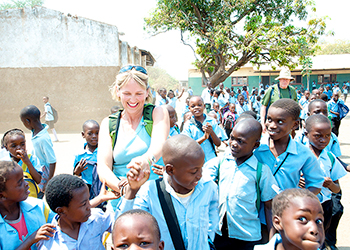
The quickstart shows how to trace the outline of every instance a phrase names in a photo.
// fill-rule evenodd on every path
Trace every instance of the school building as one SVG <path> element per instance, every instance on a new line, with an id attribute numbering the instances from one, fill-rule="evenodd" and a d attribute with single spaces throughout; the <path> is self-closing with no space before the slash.
<path id="1" fill-rule="evenodd" d="M 344 81 L 346 82 L 350 80 L 350 54 L 342 54 L 340 55 L 320 55 L 312 58 L 313 63 L 312 72 L 310 75 L 310 88 L 312 87 L 312 83 L 314 80 L 318 87 L 322 84 L 326 84 L 334 82 L 339 82 L 341 88 Z M 246 64 L 245 66 L 234 72 L 223 82 L 225 87 L 234 87 L 235 89 L 240 88 L 245 85 L 249 87 L 250 91 L 254 87 L 258 88 L 261 81 L 264 86 L 269 85 L 279 82 L 275 80 L 279 74 L 280 68 L 272 69 L 271 66 L 261 66 L 259 69 L 251 64 Z M 188 75 L 188 86 L 192 88 L 195 95 L 200 95 L 202 91 L 205 87 L 202 83 L 201 71 L 194 69 L 190 69 Z M 307 87 L 307 76 L 303 77 L 301 73 L 302 68 L 300 64 L 296 69 L 292 70 L 292 76 L 296 79 L 290 84 L 299 89 L 303 85 L 305 90 Z"/>

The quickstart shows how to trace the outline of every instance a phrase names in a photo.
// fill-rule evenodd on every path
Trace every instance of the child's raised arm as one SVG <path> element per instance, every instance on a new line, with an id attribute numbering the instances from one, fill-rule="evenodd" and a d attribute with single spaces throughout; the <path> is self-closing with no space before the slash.
<path id="1" fill-rule="evenodd" d="M 26 164 L 30 174 L 35 182 L 38 184 L 41 182 L 41 176 L 38 172 L 34 167 L 28 156 L 26 151 L 24 150 L 17 150 L 16 153 L 16 157 L 20 158 L 24 164 Z"/>
<path id="2" fill-rule="evenodd" d="M 332 191 L 334 193 L 339 193 L 341 189 L 340 188 L 338 180 L 337 180 L 333 182 L 331 178 L 329 177 L 325 177 L 324 184 L 323 182 L 323 187 L 325 187 Z"/>
<path id="3" fill-rule="evenodd" d="M 56 230 L 54 228 L 56 227 L 52 224 L 45 224 L 42 226 L 36 231 L 27 238 L 20 246 L 15 249 L 18 250 L 26 250 L 31 249 L 31 246 L 41 240 L 48 240 L 50 236 L 51 238 Z"/>
<path id="4" fill-rule="evenodd" d="M 108 191 L 106 188 L 105 181 L 103 181 L 99 195 L 92 199 L 90 202 L 91 207 L 96 207 L 103 202 L 110 200 L 117 199 L 120 197 L 120 194 L 115 191 Z M 126 185 L 127 183 L 126 179 L 121 181 L 118 183 Z"/>

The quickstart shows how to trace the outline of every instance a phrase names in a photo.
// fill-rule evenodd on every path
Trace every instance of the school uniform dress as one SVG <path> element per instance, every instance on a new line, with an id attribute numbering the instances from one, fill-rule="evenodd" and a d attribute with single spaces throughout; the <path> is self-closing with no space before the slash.
<path id="1" fill-rule="evenodd" d="M 105 249 L 102 243 L 102 236 L 105 231 L 111 232 L 112 230 L 115 219 L 115 215 L 112 213 L 104 213 L 101 209 L 93 208 L 91 210 L 91 215 L 86 222 L 81 223 L 77 240 L 72 238 L 63 232 L 62 231 L 58 224 L 58 216 L 57 214 L 51 223 L 55 225 L 55 231 L 52 237 L 49 237 L 49 240 L 42 240 L 37 243 L 38 250 L 81 250 L 89 249 L 100 250 L 105 250 Z"/>
<path id="2" fill-rule="evenodd" d="M 172 98 L 168 98 L 169 102 L 168 105 L 172 106 L 175 110 L 176 106 L 176 102 L 178 99 L 178 97 L 174 97 Z"/>
<path id="3" fill-rule="evenodd" d="M 74 162 L 73 165 L 73 170 L 82 159 L 85 159 L 88 165 L 84 166 L 88 168 L 82 172 L 81 173 L 81 177 L 84 181 L 86 184 L 91 185 L 93 180 L 93 169 L 96 167 L 97 163 L 97 156 L 98 148 L 95 149 L 94 152 L 91 152 L 91 151 L 87 149 L 87 143 L 85 143 L 83 149 L 80 150 L 75 156 Z"/>
<path id="4" fill-rule="evenodd" d="M 219 219 L 218 212 L 218 203 L 217 186 L 213 181 L 203 178 L 200 179 L 193 192 L 190 198 L 187 202 L 183 202 L 179 196 L 175 192 L 168 182 L 168 175 L 164 172 L 163 180 L 165 181 L 166 191 L 170 194 L 177 217 L 179 226 L 186 249 L 194 249 L 209 250 L 208 235 L 212 241 L 213 240 Z M 161 232 L 161 238 L 165 243 L 165 250 L 173 250 L 174 246 L 167 226 L 159 200 L 155 181 L 149 181 L 142 186 L 137 194 L 135 199 L 131 200 L 128 200 L 123 197 L 118 206 L 121 213 L 133 209 L 142 209 L 152 214 L 156 219 L 159 225 Z"/>
<path id="5" fill-rule="evenodd" d="M 216 229 L 217 234 L 222 235 L 221 230 L 222 230 L 224 215 L 227 219 L 228 233 L 229 237 L 245 241 L 257 241 L 261 239 L 261 229 L 260 220 L 258 217 L 258 211 L 256 206 L 257 194 L 256 181 L 257 183 L 257 171 L 258 159 L 253 155 L 238 167 L 236 162 L 229 149 L 227 149 L 224 154 L 223 158 L 219 157 L 211 160 L 204 165 L 203 170 L 203 177 L 213 180 L 219 179 L 219 213 L 220 219 L 218 227 Z M 265 202 L 273 199 L 279 190 L 278 185 L 269 168 L 266 164 L 263 164 L 259 185 L 261 196 L 261 201 Z"/>
<path id="6" fill-rule="evenodd" d="M 24 217 L 28 233 L 26 237 L 21 241 L 19 238 L 18 232 L 4 220 L 4 219 L 0 214 L 0 230 L 1 234 L 0 241 L 0 249 L 13 250 L 17 248 L 23 241 L 37 230 L 43 225 L 51 221 L 55 215 L 47 206 L 48 216 L 46 220 L 45 215 L 45 204 L 42 200 L 34 198 L 28 197 L 25 201 L 19 202 L 20 208 Z M 34 245 L 29 249 L 34 250 L 38 248 Z"/>
<path id="7" fill-rule="evenodd" d="M 203 137 L 204 133 L 199 129 L 197 127 L 191 120 L 185 123 L 184 126 L 182 133 L 190 137 L 195 140 L 197 140 Z M 212 144 L 210 143 L 209 139 L 207 139 L 201 144 L 200 144 L 205 154 L 205 162 L 211 159 L 216 157 L 215 149 L 214 149 Z M 222 140 L 222 137 L 220 137 L 221 132 L 217 123 L 216 120 L 204 114 L 205 119 L 202 124 L 205 125 L 203 124 L 209 123 L 212 127 L 215 134 Z"/>
<path id="8" fill-rule="evenodd" d="M 324 175 L 314 154 L 310 150 L 310 149 L 298 142 L 290 138 L 286 151 L 284 152 L 276 158 L 272 153 L 268 145 L 269 136 L 262 136 L 260 147 L 255 150 L 254 153 L 258 160 L 268 165 L 276 180 L 279 187 L 283 190 L 290 188 L 297 188 L 299 181 L 301 172 L 303 173 L 305 180 L 305 187 L 308 188 L 310 187 L 321 188 L 324 180 Z"/>
<path id="9" fill-rule="evenodd" d="M 42 176 L 42 180 L 40 184 L 38 185 L 40 189 L 42 189 L 44 185 L 48 180 L 50 167 L 49 165 L 53 163 L 56 163 L 56 158 L 55 153 L 53 149 L 53 145 L 51 139 L 47 130 L 48 130 L 48 126 L 46 124 L 42 124 L 44 128 L 37 134 L 36 135 L 32 135 L 32 142 L 34 150 L 35 155 L 39 158 L 40 164 L 43 166 L 42 171 L 43 172 Z"/>

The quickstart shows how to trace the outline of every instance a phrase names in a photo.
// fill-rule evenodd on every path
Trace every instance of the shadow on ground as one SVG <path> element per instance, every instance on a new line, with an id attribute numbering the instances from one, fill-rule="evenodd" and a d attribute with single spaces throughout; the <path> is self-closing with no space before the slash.
<path id="1" fill-rule="evenodd" d="M 341 246 L 343 247 L 338 247 L 339 250 L 350 250 L 350 247 L 346 246 Z"/>

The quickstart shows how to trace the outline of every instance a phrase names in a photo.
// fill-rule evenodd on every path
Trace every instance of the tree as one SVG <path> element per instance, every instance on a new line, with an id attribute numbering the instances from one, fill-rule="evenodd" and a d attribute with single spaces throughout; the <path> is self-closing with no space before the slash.
<path id="1" fill-rule="evenodd" d="M 170 91 L 170 89 L 174 90 L 177 88 L 179 88 L 179 84 L 178 80 L 177 80 L 172 77 L 163 69 L 155 67 L 151 67 L 147 68 L 149 78 L 149 82 L 150 86 L 157 90 L 163 87 Z"/>
<path id="2" fill-rule="evenodd" d="M 313 63 L 311 58 L 310 57 L 306 57 L 302 60 L 301 65 L 302 63 L 302 69 L 301 73 L 303 77 L 306 76 L 307 76 L 307 89 L 310 90 L 310 75 L 312 72 L 312 67 Z"/>
<path id="3" fill-rule="evenodd" d="M 350 41 L 342 40 L 336 40 L 336 41 L 332 43 L 322 42 L 318 45 L 320 45 L 320 49 L 315 53 L 318 55 L 322 55 L 341 54 L 350 54 Z"/>
<path id="4" fill-rule="evenodd" d="M 204 84 L 209 79 L 214 87 L 222 82 L 235 71 L 249 62 L 258 66 L 264 63 L 275 63 L 280 66 L 285 65 L 296 67 L 298 59 L 315 53 L 318 38 L 325 33 L 325 23 L 324 18 L 315 18 L 308 21 L 306 27 L 298 27 L 293 24 L 293 20 L 307 21 L 308 9 L 315 11 L 311 0 L 200 0 L 196 1 L 186 0 L 178 1 L 158 0 L 157 7 L 149 18 L 145 19 L 146 24 L 145 28 L 153 35 L 171 30 L 180 30 L 182 43 L 191 46 L 196 56 L 195 65 L 201 71 Z"/>
<path id="5" fill-rule="evenodd" d="M 38 5 L 38 6 L 42 6 L 44 2 L 43 0 L 11 0 L 11 2 L 0 4 L 0 10 L 10 9 L 19 8 L 23 8 L 28 6 L 32 7 Z"/>

